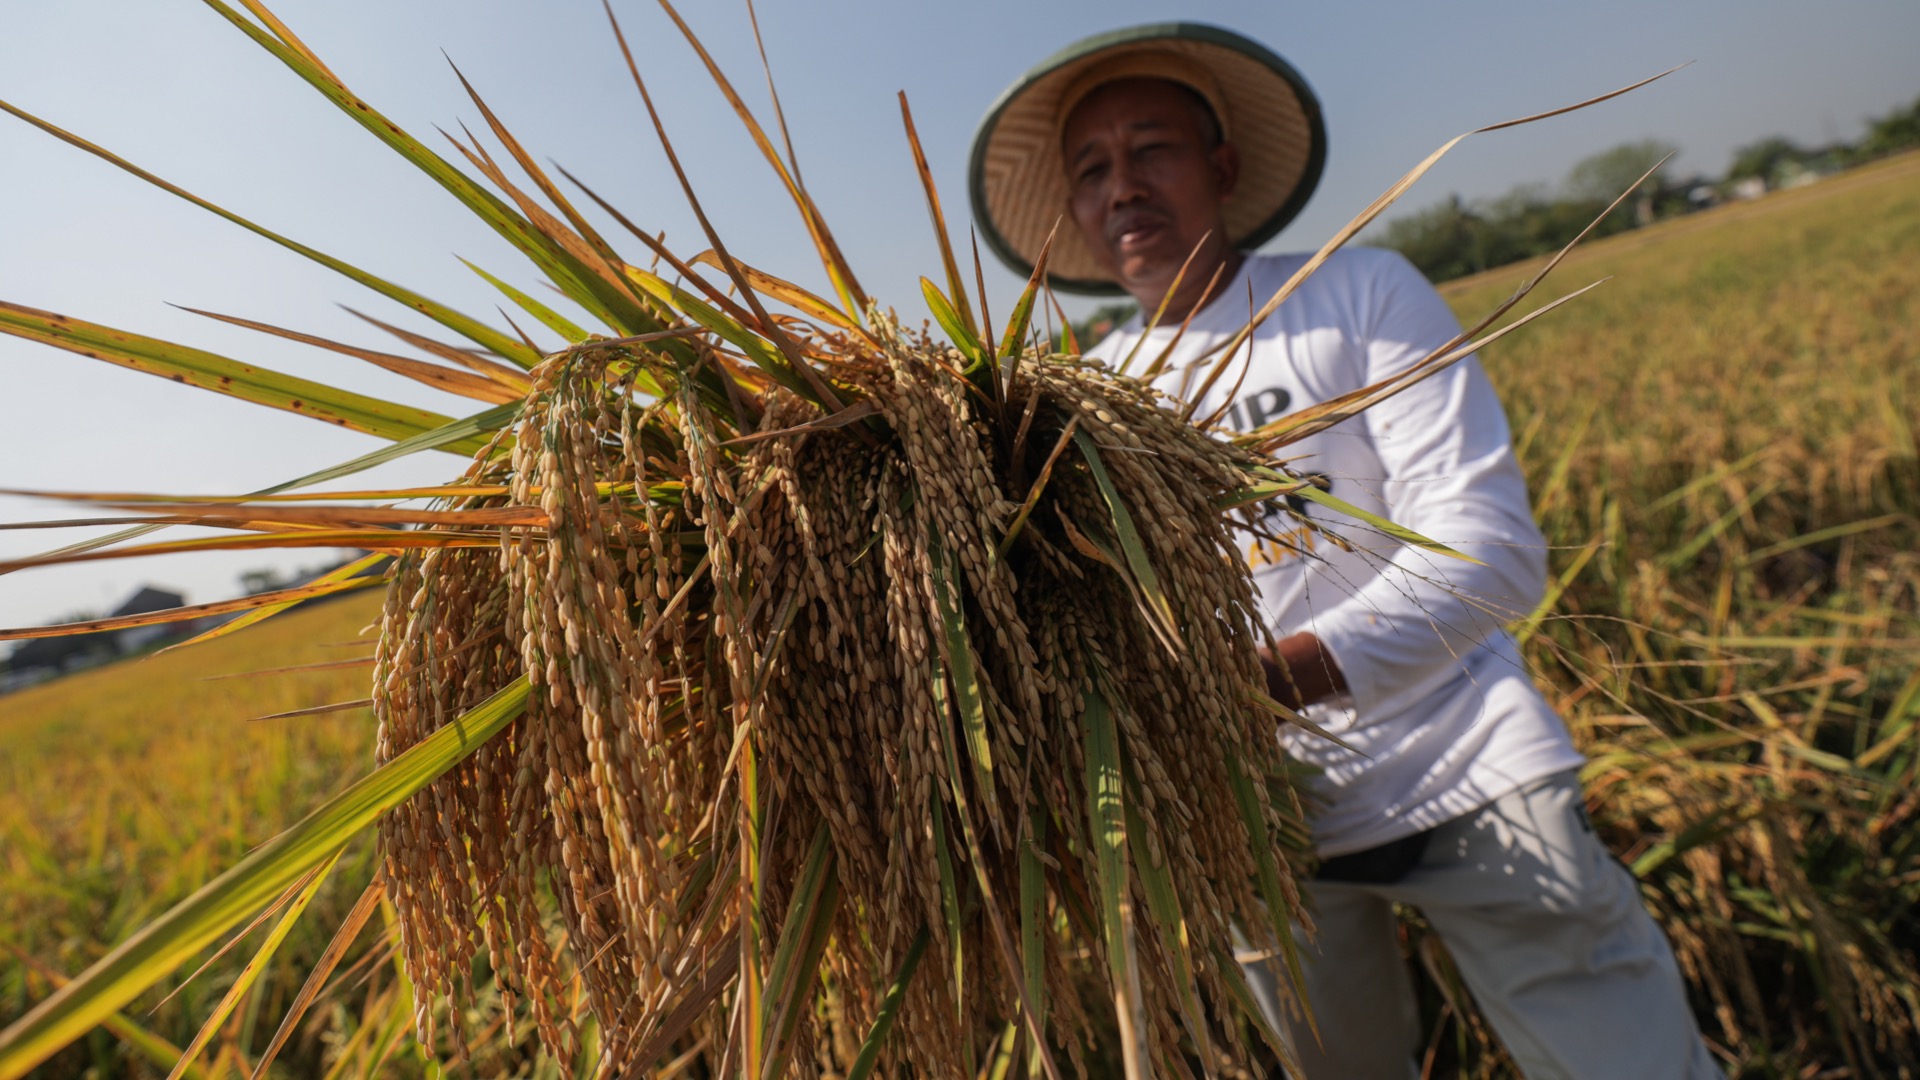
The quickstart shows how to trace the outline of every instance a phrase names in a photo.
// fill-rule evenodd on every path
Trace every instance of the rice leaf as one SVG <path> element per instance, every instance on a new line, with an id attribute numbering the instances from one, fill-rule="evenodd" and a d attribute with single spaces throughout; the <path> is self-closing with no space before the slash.
<path id="1" fill-rule="evenodd" d="M 301 415 L 349 429 L 398 441 L 449 424 L 447 416 L 374 398 L 236 361 L 213 353 L 64 316 L 0 301 L 0 333 L 5 333 L 214 392 Z"/>
<path id="2" fill-rule="evenodd" d="M 1538 604 L 1526 617 L 1509 627 L 1509 631 L 1517 643 L 1523 646 L 1528 642 L 1571 585 L 1599 551 L 1605 546 L 1605 536 L 1594 536 L 1574 557 L 1567 566 L 1549 585 Z"/>
<path id="3" fill-rule="evenodd" d="M 377 879 L 369 884 L 348 914 L 311 970 L 267 1048 L 253 1069 L 250 1080 L 260 1080 L 268 1075 L 268 1070 L 273 1060 L 297 1027 L 299 1022 L 366 923 L 383 895 L 381 883 Z"/>
<path id="4" fill-rule="evenodd" d="M 337 78 L 232 9 L 224 0 L 202 0 L 322 94 L 340 110 L 425 173 L 534 262 L 568 296 L 623 333 L 643 333 L 662 328 L 619 284 L 601 278 L 495 195 L 487 191 L 352 92 Z M 512 351 L 524 355 L 528 350 L 516 342 Z"/>
<path id="5" fill-rule="evenodd" d="M 1236 436 L 1235 441 L 1267 453 L 1337 425 L 1409 387 L 1437 374 L 1481 349 L 1599 286 L 1608 279 L 1602 279 L 1543 305 L 1499 329 L 1470 342 L 1454 345 L 1467 337 L 1463 333 L 1401 374 L 1287 415 L 1251 432 Z"/>
<path id="6" fill-rule="evenodd" d="M 1077 429 L 1079 419 L 1077 415 L 1070 418 L 1011 522 L 1005 535 L 995 549 L 993 555 L 996 562 L 1005 558 L 1049 483 L 1054 467 Z"/>
<path id="7" fill-rule="evenodd" d="M 1263 929 L 1271 933 L 1285 961 L 1288 972 L 1309 1024 L 1317 1031 L 1310 1004 L 1306 1000 L 1304 975 L 1291 925 L 1290 915 L 1293 906 L 1281 884 L 1282 874 L 1274 855 L 1275 845 L 1268 831 L 1263 809 L 1250 779 L 1237 759 L 1228 757 L 1229 777 L 1235 804 L 1255 858 L 1257 886 L 1270 922 Z"/>
<path id="8" fill-rule="evenodd" d="M 263 531 L 380 526 L 487 528 L 509 527 L 544 528 L 550 524 L 550 515 L 538 506 L 501 506 L 462 510 L 439 510 L 419 508 L 374 506 L 261 505 L 189 502 L 169 505 L 165 514 L 148 511 L 146 519 L 164 524 L 205 525 Z M 137 511 L 146 508 L 137 504 L 122 508 Z"/>
<path id="9" fill-rule="evenodd" d="M 1057 219 L 1035 260 L 1034 269 L 1011 314 L 998 351 L 1005 368 L 1005 388 L 1011 389 L 1023 358 L 1027 352 L 1026 338 L 1031 324 L 1032 313 L 1044 280 L 1052 246 L 1060 226 Z M 990 334 L 991 326 L 985 329 Z"/>
<path id="10" fill-rule="evenodd" d="M 439 449 L 469 457 L 487 444 L 480 438 L 485 432 L 497 431 L 513 423 L 520 414 L 522 403 L 509 403 L 491 408 L 308 475 L 260 490 L 255 496 L 265 496 L 291 489 L 322 483 L 372 468 L 426 449 Z M 91 551 L 153 532 L 164 526 L 147 524 L 69 545 L 13 565 L 12 569 L 36 563 Z M 12 571 L 8 566 L 0 565 L 0 576 Z"/>
<path id="11" fill-rule="evenodd" d="M 828 275 L 848 315 L 856 319 L 862 317 L 869 303 L 817 206 L 798 178 L 797 161 L 791 168 L 784 162 L 761 126 L 701 43 L 668 0 L 660 0 L 661 5 L 695 51 L 795 203 Z"/>
<path id="12" fill-rule="evenodd" d="M 867 1080 L 877 1063 L 881 1047 L 890 1033 L 904 1002 L 905 993 L 932 937 L 929 929 L 924 924 L 911 941 L 893 980 L 885 990 L 873 1022 L 846 1076 L 846 1080 Z"/>
<path id="13" fill-rule="evenodd" d="M 942 912 L 949 945 L 952 994 L 959 1020 L 965 1024 L 965 962 L 963 946 L 963 930 L 965 925 L 962 915 L 958 878 L 952 862 L 944 801 L 937 791 L 931 796 L 934 842 L 941 890 Z M 959 778 L 953 777 L 950 782 L 957 784 Z"/>
<path id="14" fill-rule="evenodd" d="M 164 624 L 208 616 L 278 606 L 287 607 L 305 600 L 384 583 L 385 577 L 368 577 L 317 582 L 205 604 L 185 606 L 132 615 L 39 627 L 0 629 L 0 641 L 57 637 Z"/>
<path id="15" fill-rule="evenodd" d="M 1243 328 L 1216 346 L 1213 351 L 1229 355 L 1237 351 L 1301 284 L 1322 266 L 1332 253 L 1346 244 L 1395 202 L 1459 143 L 1472 136 L 1530 123 L 1581 109 L 1629 92 L 1679 70 L 1678 66 L 1617 90 L 1565 107 L 1481 127 L 1454 137 L 1431 153 L 1344 226 L 1301 266 L 1251 318 Z M 1558 256 L 1546 268 L 1560 261 Z"/>
<path id="16" fill-rule="evenodd" d="M 384 813 L 456 765 L 522 713 L 531 687 L 523 675 L 459 718 L 414 745 L 338 795 L 148 925 L 0 1033 L 0 1076 L 20 1076 L 90 1029 L 267 902 Z"/>
<path id="17" fill-rule="evenodd" d="M 153 185 L 324 266 L 395 301 L 421 313 L 480 346 L 530 369 L 541 357 L 516 340 L 464 314 L 267 229 L 164 180 L 94 144 L 0 100 L 0 109 Z"/>
<path id="18" fill-rule="evenodd" d="M 903 90 L 898 95 L 904 128 L 925 195 L 932 224 L 936 237 L 944 271 L 958 321 L 968 339 L 978 342 L 980 332 L 973 315 L 952 246 L 935 183 L 913 121 L 906 94 Z"/>
<path id="19" fill-rule="evenodd" d="M 948 298 L 931 279 L 921 277 L 922 293 L 935 320 L 967 361 L 967 373 L 971 374 L 987 361 L 985 352 L 978 338 Z"/>
<path id="20" fill-rule="evenodd" d="M 1856 757 L 1855 766 L 1864 769 L 1878 763 L 1911 740 L 1915 715 L 1920 713 L 1920 670 L 1916 670 L 1894 695 L 1876 728 L 1877 741 Z"/>
<path id="21" fill-rule="evenodd" d="M 1201 1005 L 1193 966 L 1187 928 L 1174 879 L 1164 860 L 1156 862 L 1148 841 L 1149 827 L 1139 810 L 1140 785 L 1134 765 L 1122 749 L 1120 756 L 1127 797 L 1124 802 L 1128 846 L 1134 873 L 1138 874 L 1149 914 L 1159 933 L 1162 951 L 1172 965 L 1172 981 L 1183 1020 L 1208 1078 L 1214 1076 L 1214 1059 L 1205 1014 Z"/>
<path id="22" fill-rule="evenodd" d="M 992 1056 L 987 1064 L 984 1075 L 984 1080 L 1005 1080 L 1013 1061 L 1014 1051 L 1020 1031 L 1019 1020 L 1012 1020 L 1005 1024 L 1001 1035 L 994 1040 Z"/>
<path id="23" fill-rule="evenodd" d="M 1371 758 L 1298 711 L 1283 704 L 1264 693 L 1249 687 L 1245 696 L 1247 701 L 1264 711 L 1286 722 L 1297 726 L 1350 752 L 1367 759 Z"/>
<path id="24" fill-rule="evenodd" d="M 1089 843 L 1093 850 L 1102 930 L 1126 1075 L 1131 1080 L 1147 1075 L 1150 1052 L 1144 994 L 1141 989 L 1134 933 L 1134 915 L 1127 854 L 1128 837 L 1119 739 L 1109 701 L 1100 690 L 1089 691 L 1082 716 Z"/>
<path id="25" fill-rule="evenodd" d="M 516 400 L 525 395 L 531 387 L 531 381 L 527 374 L 519 369 L 487 358 L 472 350 L 442 342 L 422 334 L 418 334 L 359 311 L 350 306 L 342 305 L 348 313 L 431 355 L 493 382 L 511 395 L 507 400 Z"/>
<path id="26" fill-rule="evenodd" d="M 970 691 L 973 705 L 958 707 L 964 717 L 977 714 L 978 725 L 965 721 L 977 786 L 990 793 L 986 796 L 996 834 L 1004 846 L 1006 839 L 998 813 L 990 771 L 984 772 L 977 767 L 982 760 L 991 768 L 985 733 L 984 710 L 970 655 L 962 677 L 936 654 L 932 690 L 936 715 L 940 718 L 939 739 L 967 857 L 1007 979 L 1013 981 L 1023 1009 L 1032 1009 L 1034 1001 L 1024 985 L 1025 968 L 998 904 L 987 869 L 990 858 L 974 826 L 962 770 L 947 719 L 949 712 L 949 685 L 954 688 L 953 698 L 962 698 L 963 687 Z M 967 650 L 967 637 L 948 584 L 958 572 L 936 536 L 929 536 L 929 551 L 937 577 L 936 588 L 947 649 Z M 1060 1080 L 1059 1068 L 1041 1044 L 1044 1034 L 1037 1009 L 1023 1019 L 1029 1024 L 1042 1066 L 1050 1080 Z M 942 838 L 936 838 L 936 849 L 943 859 L 947 858 Z M 941 820 L 940 800 L 936 793 L 936 823 Z M 972 1074 L 971 1046 L 968 1050 L 967 1071 Z M 957 888 L 949 893 L 957 900 Z"/>
<path id="27" fill-rule="evenodd" d="M 1751 566 L 1762 561 L 1791 551 L 1847 536 L 1900 524 L 1907 524 L 1913 521 L 1912 516 L 1901 513 L 1892 513 L 1871 518 L 1848 522 L 1815 530 L 1766 546 L 1747 555 L 1740 565 Z"/>
<path id="28" fill-rule="evenodd" d="M 635 1051 L 630 1054 L 630 1060 L 647 1063 L 657 1060 L 685 1035 L 690 1028 L 707 1014 L 713 1005 L 734 982 L 739 959 L 739 950 L 731 938 L 719 942 L 703 956 L 697 969 L 699 975 Z"/>
<path id="29" fill-rule="evenodd" d="M 534 201 L 514 192 L 514 197 L 532 223 L 584 266 L 625 294 L 626 290 L 619 277 L 620 258 L 592 225 L 576 209 L 479 94 L 462 72 L 449 61 L 454 73 L 495 136 L 526 175 L 553 206 L 559 209 L 568 224 L 562 225 Z M 468 131 L 469 141 L 476 141 Z"/>
<path id="30" fill-rule="evenodd" d="M 1362 522 L 1384 534 L 1408 544 L 1477 565 L 1482 564 L 1480 560 L 1373 513 L 1366 511 L 1332 495 L 1313 484 L 1309 483 L 1293 489 L 1290 493 Z"/>
<path id="31" fill-rule="evenodd" d="M 718 232 L 714 227 L 680 161 L 618 21 L 609 2 L 603 4 L 630 75 L 642 100 L 660 146 L 679 183 L 686 201 L 718 259 L 757 321 L 757 329 L 768 337 L 791 368 L 790 372 L 809 388 L 806 399 L 829 411 L 837 411 L 844 406 L 824 376 L 805 360 L 797 345 L 772 318 L 730 255 Z"/>
<path id="32" fill-rule="evenodd" d="M 387 553 L 416 548 L 468 547 L 498 547 L 498 535 L 487 533 L 452 533 L 406 530 L 368 529 L 332 529 L 324 530 L 296 530 L 259 535 L 222 535 L 63 555 L 51 555 L 0 563 L 0 573 L 30 567 L 177 553 L 236 550 L 355 547 Z"/>
<path id="33" fill-rule="evenodd" d="M 1162 639 L 1176 656 L 1184 654 L 1186 650 L 1171 603 L 1147 554 L 1144 543 L 1123 500 L 1105 468 L 1094 440 L 1085 431 L 1075 431 L 1073 438 L 1087 463 L 1111 515 L 1117 541 L 1143 601 L 1143 606 L 1158 626 Z"/>
<path id="34" fill-rule="evenodd" d="M 1234 956 L 1216 950 L 1213 963 L 1229 999 L 1278 1059 L 1287 1076 L 1302 1077 L 1304 1072 L 1291 1048 L 1267 1018 L 1253 994 L 1240 965 Z"/>
<path id="35" fill-rule="evenodd" d="M 1032 1040 L 1027 1059 L 1027 1074 L 1030 1080 L 1037 1080 L 1042 1071 L 1043 1039 L 1046 1028 L 1047 1004 L 1044 976 L 1044 937 L 1046 930 L 1046 885 L 1043 866 L 1038 853 L 1045 840 L 1046 813 L 1029 813 L 1025 820 L 1026 830 L 1019 842 L 1020 868 L 1020 944 L 1027 998 L 1033 1013 L 1032 1029 L 1042 1034 Z"/>
<path id="36" fill-rule="evenodd" d="M 365 349 L 332 340 L 246 319 L 183 306 L 181 310 L 219 321 L 310 345 L 366 361 L 386 370 L 439 390 L 494 404 L 517 400 L 524 395 L 524 385 L 518 393 L 495 380 L 472 372 L 452 369 L 413 358 Z"/>
<path id="37" fill-rule="evenodd" d="M 840 329 L 864 335 L 864 331 L 858 322 L 844 314 L 823 299 L 796 284 L 745 264 L 736 262 L 736 266 L 756 291 L 787 304 L 820 322 Z M 700 253 L 687 261 L 694 265 L 708 265 L 725 272 L 727 268 L 711 249 Z"/>
<path id="38" fill-rule="evenodd" d="M 114 1012 L 102 1019 L 100 1025 L 149 1062 L 160 1068 L 170 1068 L 181 1058 L 182 1052 L 180 1048 L 122 1013 Z M 9 943 L 7 947 L 22 965 L 57 989 L 68 981 L 64 976 L 42 964 Z M 183 1080 L 205 1080 L 207 1074 L 197 1066 L 188 1066 Z"/>
<path id="39" fill-rule="evenodd" d="M 758 369 L 786 388 L 831 412 L 840 411 L 829 406 L 808 382 L 800 376 L 786 358 L 765 340 L 720 310 L 648 271 L 627 265 L 625 273 L 650 295 L 683 314 L 740 350 Z"/>
<path id="40" fill-rule="evenodd" d="M 534 297 L 518 289 L 462 257 L 462 263 L 542 324 L 572 344 L 580 344 L 589 338 L 588 332 Z"/>
<path id="41" fill-rule="evenodd" d="M 294 886 L 296 893 L 286 907 L 278 922 L 251 959 L 243 967 L 170 1073 L 167 1080 L 180 1080 L 238 1003 L 249 991 L 326 880 L 341 856 L 342 848 L 306 873 L 305 878 Z"/>
<path id="42" fill-rule="evenodd" d="M 998 803 L 991 749 L 988 737 L 985 699 L 981 690 L 958 589 L 959 567 L 937 538 L 929 536 L 929 553 L 932 560 L 933 589 L 944 630 L 944 673 L 953 691 L 952 704 L 959 717 L 975 787 L 987 818 L 996 833 L 1004 835 Z M 951 739 L 946 737 L 952 773 L 949 781 L 956 786 L 962 783 L 957 761 L 952 761 Z M 967 804 L 959 802 L 963 813 Z"/>
<path id="43" fill-rule="evenodd" d="M 1176 349 L 1190 327 L 1193 320 L 1209 303 L 1228 265 L 1224 260 L 1213 272 L 1195 304 L 1153 361 L 1148 364 L 1139 377 L 1142 382 L 1149 382 L 1164 372 Z"/>
<path id="44" fill-rule="evenodd" d="M 785 1072 L 791 1037 L 810 1000 L 810 990 L 839 908 L 841 893 L 828 825 L 824 818 L 819 823 L 780 932 L 767 983 L 767 994 L 758 1020 L 769 1034 L 765 1078 L 781 1077 Z"/>
<path id="45" fill-rule="evenodd" d="M 1187 272 L 1210 236 L 1212 229 L 1203 233 L 1179 268 L 1163 294 L 1151 317 L 1147 320 L 1131 348 L 1118 367 L 1118 373 L 1127 374 L 1143 345 L 1158 327 Z M 1189 312 L 1189 318 L 1205 304 L 1204 295 Z M 1206 394 L 1204 389 L 1193 396 L 1196 400 Z M 1226 266 L 1224 262 L 1216 270 L 1216 275 Z"/>

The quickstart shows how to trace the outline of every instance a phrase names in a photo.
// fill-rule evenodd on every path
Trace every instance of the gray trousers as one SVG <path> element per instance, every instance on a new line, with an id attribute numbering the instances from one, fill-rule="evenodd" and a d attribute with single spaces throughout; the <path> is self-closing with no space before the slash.
<path id="1" fill-rule="evenodd" d="M 1277 958 L 1243 964 L 1263 1009 L 1297 1053 L 1308 1080 L 1401 1080 L 1415 1077 L 1421 1034 L 1409 972 L 1397 946 L 1392 903 L 1417 906 L 1437 932 L 1493 1030 L 1529 1080 L 1705 1080 L 1724 1076 L 1700 1038 L 1669 943 L 1640 903 L 1636 883 L 1591 832 L 1577 776 L 1570 771 L 1539 781 L 1434 830 L 1421 859 L 1403 879 L 1390 884 L 1308 883 L 1318 934 L 1302 951 L 1307 992 L 1321 1036 L 1317 1042 L 1281 985 L 1287 976 Z"/>

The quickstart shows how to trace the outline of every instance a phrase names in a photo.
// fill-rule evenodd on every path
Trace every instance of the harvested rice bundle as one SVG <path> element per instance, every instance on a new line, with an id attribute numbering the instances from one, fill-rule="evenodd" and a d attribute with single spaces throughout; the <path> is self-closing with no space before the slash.
<path id="1" fill-rule="evenodd" d="M 376 693 L 383 757 L 391 758 L 524 672 L 533 688 L 523 720 L 383 821 L 381 837 L 410 972 L 422 987 L 468 1003 L 467 971 L 483 951 L 558 1055 L 576 1050 L 566 1003 L 577 975 L 608 1061 L 625 1065 L 697 1037 L 699 971 L 737 964 L 780 1008 L 769 1060 L 808 1063 L 833 1034 L 808 1005 L 809 963 L 825 967 L 846 1029 L 869 1031 L 883 1005 L 876 989 L 907 975 L 900 1039 L 885 1044 L 880 1061 L 930 1075 L 962 1075 L 1026 1003 L 1076 1061 L 1092 1025 L 1074 1000 L 1091 969 L 1121 1007 L 1136 1050 L 1171 1065 L 1218 1042 L 1237 1058 L 1240 1021 L 1225 1005 L 1247 997 L 1232 957 L 1234 925 L 1277 948 L 1273 913 L 1300 918 L 1283 838 L 1304 836 L 1269 713 L 1254 704 L 1262 681 L 1252 589 L 1226 511 L 1257 459 L 1192 427 L 1142 383 L 1037 353 L 967 374 L 960 352 L 877 319 L 870 333 L 814 337 L 806 347 L 832 356 L 838 392 L 869 404 L 862 421 L 829 430 L 821 406 L 777 386 L 763 394 L 756 434 L 734 438 L 669 357 L 641 349 L 594 348 L 552 359 L 539 371 L 508 456 L 481 455 L 468 479 L 510 491 L 456 506 L 539 505 L 548 524 L 503 535 L 499 554 L 437 550 L 401 559 L 383 622 Z M 644 406 L 617 372 L 643 372 L 668 390 Z M 728 1003 L 712 994 L 707 1033 L 725 1042 Z M 944 979 L 900 969 L 930 948 Z"/>

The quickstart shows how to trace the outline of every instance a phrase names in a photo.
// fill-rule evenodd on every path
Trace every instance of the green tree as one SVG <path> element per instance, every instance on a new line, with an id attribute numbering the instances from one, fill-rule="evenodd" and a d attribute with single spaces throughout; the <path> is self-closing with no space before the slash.
<path id="1" fill-rule="evenodd" d="M 1455 194 L 1444 201 L 1388 222 L 1380 240 L 1380 245 L 1399 251 L 1431 280 L 1440 281 L 1462 276 L 1484 269 L 1489 265 L 1484 256 L 1485 229 L 1479 216 Z"/>
<path id="2" fill-rule="evenodd" d="M 1876 157 L 1920 146 L 1920 97 L 1912 103 L 1870 122 L 1868 133 L 1858 148 L 1865 156 Z"/>
<path id="3" fill-rule="evenodd" d="M 1726 176 L 1728 182 L 1756 177 L 1773 184 L 1778 170 L 1787 163 L 1805 161 L 1811 154 L 1785 137 L 1773 136 L 1737 148 Z"/>
<path id="4" fill-rule="evenodd" d="M 1576 164 L 1570 172 L 1564 186 L 1566 197 L 1575 200 L 1608 203 L 1635 184 L 1645 173 L 1679 150 L 1676 145 L 1657 139 L 1645 139 L 1621 144 L 1588 157 Z M 1646 192 L 1657 191 L 1667 183 L 1669 169 L 1661 165 L 1640 189 Z"/>

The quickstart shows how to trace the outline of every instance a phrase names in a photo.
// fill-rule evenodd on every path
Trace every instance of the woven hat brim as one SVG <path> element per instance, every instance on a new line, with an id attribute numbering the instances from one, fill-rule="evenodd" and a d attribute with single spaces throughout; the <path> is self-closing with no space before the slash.
<path id="1" fill-rule="evenodd" d="M 1224 213 L 1229 242 L 1242 249 L 1255 247 L 1279 232 L 1302 209 L 1320 179 L 1326 155 L 1326 136 L 1319 102 L 1303 78 L 1283 59 L 1252 40 L 1218 27 L 1191 23 L 1163 23 L 1117 30 L 1077 42 L 1030 70 L 993 103 L 975 136 L 969 165 L 969 193 L 977 226 L 992 251 L 1019 274 L 1028 275 L 1055 222 L 1062 224 L 1047 265 L 1050 284 L 1061 291 L 1114 296 L 1123 291 L 1088 247 L 1066 213 L 1069 191 L 1060 156 L 1058 124 L 1062 96 L 1090 69 L 1130 50 L 1169 51 L 1207 69 L 1228 115 L 1221 117 L 1241 157 L 1240 182 Z"/>

